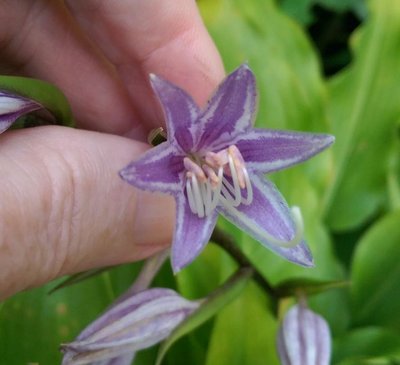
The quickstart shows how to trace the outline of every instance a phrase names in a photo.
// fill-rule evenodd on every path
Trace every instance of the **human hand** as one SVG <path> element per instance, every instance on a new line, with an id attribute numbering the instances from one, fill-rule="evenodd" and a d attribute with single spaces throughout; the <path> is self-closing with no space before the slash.
<path id="1" fill-rule="evenodd" d="M 66 95 L 70 102 L 79 127 L 104 133 L 58 127 L 44 127 L 7 132 L 0 136 L 1 189 L 0 194 L 0 299 L 26 288 L 39 285 L 56 277 L 96 267 L 137 260 L 148 256 L 170 244 L 174 221 L 173 202 L 171 198 L 137 190 L 120 180 L 117 172 L 147 148 L 145 144 L 132 141 L 127 136 L 143 142 L 148 131 L 162 123 L 162 114 L 149 86 L 148 75 L 151 71 L 186 89 L 201 106 L 223 76 L 223 68 L 218 54 L 203 25 L 194 1 L 180 0 L 129 0 L 111 1 L 91 0 L 83 1 L 24 0 L 1 2 L 0 11 L 1 73 L 36 77 L 56 84 Z"/>

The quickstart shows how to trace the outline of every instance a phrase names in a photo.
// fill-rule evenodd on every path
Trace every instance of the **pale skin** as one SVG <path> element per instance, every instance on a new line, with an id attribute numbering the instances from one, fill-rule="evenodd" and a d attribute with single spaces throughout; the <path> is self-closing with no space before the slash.
<path id="1" fill-rule="evenodd" d="M 199 105 L 203 105 L 224 74 L 221 59 L 201 20 L 195 0 L 71 0 L 67 1 L 45 0 L 10 1 L 0 2 L 0 73 L 30 76 L 47 80 L 57 85 L 67 96 L 71 104 L 79 129 L 50 126 L 6 132 L 0 138 L 0 300 L 22 290 L 40 285 L 57 277 L 93 268 L 143 259 L 167 247 L 171 241 L 174 222 L 174 202 L 169 197 L 137 190 L 120 179 L 117 172 L 149 147 L 143 143 L 149 130 L 163 124 L 162 112 L 149 87 L 148 74 L 154 73 L 164 77 L 188 91 Z"/>

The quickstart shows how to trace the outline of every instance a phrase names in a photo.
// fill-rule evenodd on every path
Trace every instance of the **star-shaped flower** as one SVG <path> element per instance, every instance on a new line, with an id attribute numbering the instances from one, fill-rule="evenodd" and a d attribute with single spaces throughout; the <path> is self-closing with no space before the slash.
<path id="1" fill-rule="evenodd" d="M 290 261 L 305 266 L 313 266 L 313 260 L 310 251 L 303 239 L 303 229 L 300 211 L 296 208 L 290 210 L 278 190 L 263 174 L 279 170 L 306 160 L 329 146 L 335 139 L 329 135 L 253 128 L 257 104 L 257 93 L 254 75 L 245 63 L 228 76 L 217 89 L 204 110 L 199 108 L 185 91 L 156 75 L 151 75 L 151 84 L 163 107 L 167 129 L 167 141 L 146 152 L 142 157 L 131 163 L 120 172 L 121 177 L 129 183 L 141 189 L 171 194 L 176 200 L 176 225 L 172 245 L 172 268 L 177 272 L 194 260 L 209 241 L 219 213 L 256 239 L 263 245 Z"/>

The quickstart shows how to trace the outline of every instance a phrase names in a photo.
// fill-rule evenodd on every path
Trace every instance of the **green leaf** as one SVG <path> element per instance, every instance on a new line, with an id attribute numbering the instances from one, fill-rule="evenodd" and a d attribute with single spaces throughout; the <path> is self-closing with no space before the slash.
<path id="1" fill-rule="evenodd" d="M 277 321 L 269 310 L 268 297 L 254 284 L 250 284 L 246 289 L 239 297 L 222 311 L 216 319 L 210 340 L 209 349 L 207 357 L 206 365 L 275 365 L 279 364 L 276 351 L 275 344 L 276 333 L 278 325 Z"/>
<path id="2" fill-rule="evenodd" d="M 314 18 L 311 9 L 314 4 L 316 0 L 282 0 L 281 3 L 282 10 L 287 14 L 295 19 L 301 23 L 307 25 L 313 22 Z"/>
<path id="3" fill-rule="evenodd" d="M 388 171 L 387 174 L 387 184 L 388 200 L 389 210 L 396 210 L 400 209 L 400 124 L 398 124 L 397 129 L 398 137 L 396 141 L 390 154 Z"/>
<path id="4" fill-rule="evenodd" d="M 0 344 L 1 364 L 16 365 L 33 363 L 46 364 L 61 364 L 61 354 L 58 346 L 63 342 L 69 342 L 110 303 L 111 298 L 107 293 L 107 289 L 103 280 L 90 281 L 58 292 L 51 296 L 47 295 L 50 285 L 16 295 L 5 302 L 0 313 Z"/>
<path id="5" fill-rule="evenodd" d="M 386 358 L 382 357 L 379 357 L 375 358 L 369 358 L 344 360 L 343 362 L 338 363 L 338 365 L 399 365 L 400 363 L 400 357 L 392 357 Z"/>
<path id="6" fill-rule="evenodd" d="M 307 37 L 298 25 L 277 8 L 274 1 L 268 0 L 255 0 L 250 2 L 245 0 L 200 0 L 199 6 L 207 26 L 226 64 L 227 71 L 231 71 L 246 60 L 256 75 L 260 95 L 257 125 L 261 127 L 297 129 L 302 130 L 326 131 L 328 127 L 326 118 L 324 114 L 324 106 L 326 91 L 320 74 L 319 61 Z"/>
<path id="7" fill-rule="evenodd" d="M 180 338 L 209 319 L 240 294 L 243 290 L 249 281 L 253 271 L 247 268 L 242 268 L 237 271 L 226 283 L 211 294 L 194 313 L 190 316 L 175 329 L 161 347 L 157 358 L 156 365 L 160 365 L 168 349 Z"/>
<path id="8" fill-rule="evenodd" d="M 380 327 L 367 327 L 356 329 L 337 339 L 334 344 L 333 359 L 333 363 L 337 363 L 346 359 L 352 359 L 357 360 L 368 357 L 375 357 L 400 355 L 400 337 L 396 332 Z"/>
<path id="9" fill-rule="evenodd" d="M 400 302 L 400 292 L 399 288 L 400 276 L 400 267 L 399 263 L 400 251 L 400 212 L 398 211 L 387 215 L 373 226 L 360 241 L 356 250 L 352 266 L 351 279 L 352 283 L 351 292 L 352 306 L 355 324 L 360 325 L 381 325 L 400 329 L 400 318 L 399 314 Z"/>
<path id="10" fill-rule="evenodd" d="M 346 230 L 353 229 L 369 220 L 384 203 L 385 194 L 383 182 L 386 176 L 391 148 L 397 137 L 396 125 L 400 111 L 400 104 L 397 97 L 400 92 L 400 59 L 398 55 L 400 32 L 400 3 L 395 0 L 374 0 L 369 2 L 371 13 L 365 26 L 354 35 L 352 44 L 354 60 L 350 67 L 332 80 L 330 84 L 330 99 L 328 111 L 336 141 L 333 147 L 335 158 L 336 168 L 333 172 L 324 203 L 324 209 L 329 225 L 336 230 Z"/>
<path id="11" fill-rule="evenodd" d="M 284 281 L 278 284 L 275 288 L 279 297 L 295 296 L 299 293 L 310 295 L 317 294 L 328 290 L 345 287 L 351 283 L 341 280 L 337 281 L 333 281 L 319 280 L 307 278 L 292 278 Z"/>
<path id="12" fill-rule="evenodd" d="M 72 113 L 68 101 L 62 92 L 55 86 L 44 81 L 30 78 L 11 76 L 0 76 L 0 89 L 9 91 L 34 100 L 41 104 L 45 108 L 54 116 L 56 123 L 68 126 L 73 126 L 74 124 Z"/>

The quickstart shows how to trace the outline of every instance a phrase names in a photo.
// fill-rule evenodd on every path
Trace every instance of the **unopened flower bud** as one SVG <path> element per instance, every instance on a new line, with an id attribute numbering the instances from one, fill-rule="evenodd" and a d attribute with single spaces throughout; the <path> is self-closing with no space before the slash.
<path id="1" fill-rule="evenodd" d="M 74 342 L 62 345 L 61 348 L 64 353 L 63 365 L 79 365 L 88 364 L 118 357 L 122 362 L 120 355 L 131 354 L 135 351 L 149 347 L 163 340 L 190 314 L 200 306 L 199 302 L 188 301 L 171 289 L 153 288 L 134 295 L 112 307 L 84 330 Z"/>
<path id="2" fill-rule="evenodd" d="M 277 344 L 279 356 L 282 365 L 329 365 L 331 353 L 331 340 L 329 328 L 327 323 L 323 318 L 307 308 L 303 305 L 296 305 L 288 311 L 281 325 L 278 335 Z"/>

